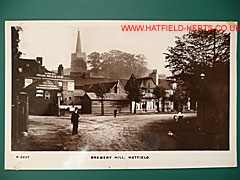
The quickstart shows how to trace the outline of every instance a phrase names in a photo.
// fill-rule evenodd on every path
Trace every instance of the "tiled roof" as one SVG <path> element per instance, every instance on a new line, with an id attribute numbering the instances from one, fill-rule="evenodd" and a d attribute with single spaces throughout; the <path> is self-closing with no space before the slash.
<path id="1" fill-rule="evenodd" d="M 111 89 L 117 82 L 109 82 L 105 83 L 93 84 L 83 86 L 80 88 L 87 92 L 96 92 L 100 85 L 102 87 L 107 91 L 105 92 L 109 92 Z"/>
<path id="2" fill-rule="evenodd" d="M 31 71 L 30 74 L 39 73 L 51 72 L 45 68 L 45 67 L 40 64 L 34 59 L 19 59 L 18 62 L 19 67 L 21 67 L 25 68 L 29 67 L 30 71 Z"/>
<path id="3" fill-rule="evenodd" d="M 152 81 L 152 77 L 145 77 L 141 78 L 137 78 L 136 77 L 135 82 L 140 86 L 143 81 L 146 80 L 151 79 Z M 129 85 L 130 81 L 129 79 L 125 84 L 125 86 L 124 86 L 127 91 L 129 90 L 129 87 L 130 83 Z M 153 83 L 155 84 L 154 80 Z"/>
<path id="4" fill-rule="evenodd" d="M 80 87 L 87 85 L 100 83 L 104 83 L 112 81 L 114 81 L 108 78 L 102 78 L 92 77 L 88 77 L 84 78 L 75 76 L 74 78 L 74 76 L 70 78 L 73 79 L 75 82 L 75 87 L 78 89 Z"/>
<path id="5" fill-rule="evenodd" d="M 80 89 L 75 89 L 74 92 L 74 96 L 77 97 L 81 97 L 85 95 L 85 91 Z"/>
<path id="6" fill-rule="evenodd" d="M 120 94 L 114 93 L 106 93 L 104 97 L 104 100 L 127 100 L 127 94 L 125 93 L 118 93 Z M 91 92 L 87 92 L 86 95 L 92 100 L 100 100 L 100 98 L 96 96 L 96 94 Z"/>
<path id="7" fill-rule="evenodd" d="M 38 87 L 39 89 L 52 90 L 61 90 L 61 88 L 57 83 L 56 81 L 48 80 L 38 80 L 34 82 L 28 86 L 24 88 L 24 91 L 28 91 L 32 89 L 34 89 Z"/>
<path id="8" fill-rule="evenodd" d="M 129 80 L 123 79 L 118 80 L 120 81 L 120 82 L 123 86 L 124 87 L 125 87 L 128 81 Z"/>
<path id="9" fill-rule="evenodd" d="M 150 78 L 150 80 L 154 80 L 151 78 L 153 77 L 144 77 L 142 78 L 136 78 L 136 82 L 140 85 L 144 80 L 149 80 Z M 153 81 L 154 83 L 155 85 L 155 82 Z"/>
<path id="10" fill-rule="evenodd" d="M 159 79 L 158 85 L 161 87 L 162 87 L 167 90 L 172 90 L 173 89 L 171 84 L 172 82 L 172 81 L 164 79 Z"/>

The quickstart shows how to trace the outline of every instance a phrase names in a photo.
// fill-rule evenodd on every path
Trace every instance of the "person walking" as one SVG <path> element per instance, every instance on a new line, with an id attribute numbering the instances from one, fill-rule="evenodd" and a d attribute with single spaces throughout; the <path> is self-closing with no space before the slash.
<path id="1" fill-rule="evenodd" d="M 72 135 L 74 135 L 78 133 L 78 119 L 80 116 L 78 113 L 78 109 L 79 108 L 75 107 L 75 111 L 72 113 L 71 120 L 72 125 L 73 123 L 73 128 Z"/>

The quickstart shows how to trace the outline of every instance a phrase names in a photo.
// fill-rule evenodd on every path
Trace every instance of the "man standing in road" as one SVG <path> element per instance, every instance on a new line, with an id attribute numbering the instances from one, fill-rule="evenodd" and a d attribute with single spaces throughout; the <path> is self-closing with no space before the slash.
<path id="1" fill-rule="evenodd" d="M 117 114 L 117 108 L 115 108 L 114 111 L 114 118 L 116 118 Z"/>
<path id="2" fill-rule="evenodd" d="M 72 113 L 71 120 L 72 125 L 73 123 L 73 128 L 72 135 L 74 135 L 78 133 L 78 119 L 80 116 L 78 113 L 78 109 L 79 108 L 75 107 L 75 111 Z"/>

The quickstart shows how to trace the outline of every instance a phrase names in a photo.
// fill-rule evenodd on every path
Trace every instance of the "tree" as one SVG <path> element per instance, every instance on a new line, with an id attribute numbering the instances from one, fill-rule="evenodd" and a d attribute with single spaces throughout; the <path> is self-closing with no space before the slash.
<path id="1" fill-rule="evenodd" d="M 137 55 L 125 52 L 123 52 L 119 50 L 110 50 L 112 51 L 100 53 L 96 52 L 91 53 L 88 57 L 88 63 L 90 68 L 90 72 L 94 75 L 99 76 L 110 77 L 114 79 L 122 79 L 127 78 L 133 73 L 138 76 L 143 76 L 147 73 L 149 72 L 149 71 L 146 66 L 147 63 L 144 55 L 138 54 Z"/>
<path id="2" fill-rule="evenodd" d="M 168 67 L 177 81 L 182 83 L 185 88 L 190 92 L 189 96 L 191 100 L 193 99 L 198 102 L 197 113 L 197 120 L 202 130 L 210 134 L 214 134 L 212 142 L 216 147 L 225 149 L 229 148 L 229 99 L 230 75 L 229 71 L 230 53 L 230 33 L 219 31 L 192 31 L 186 34 L 181 37 L 177 37 L 176 44 L 174 47 L 169 47 L 165 57 L 168 64 L 166 67 Z M 180 95 L 175 97 L 181 97 Z"/>
<path id="3" fill-rule="evenodd" d="M 166 67 L 170 69 L 174 77 L 184 85 L 190 93 L 190 97 L 194 99 L 201 97 L 197 97 L 200 85 L 200 74 L 204 72 L 207 78 L 220 64 L 226 65 L 226 69 L 229 61 L 230 55 L 230 34 L 220 31 L 191 31 L 184 35 L 180 37 L 176 37 L 175 46 L 168 48 L 168 53 L 163 53 L 167 56 L 165 56 L 167 64 Z"/>
<path id="4" fill-rule="evenodd" d="M 19 60 L 23 52 L 19 51 L 19 44 L 20 40 L 19 36 L 19 32 L 22 31 L 21 27 L 15 26 L 17 27 L 11 27 L 11 33 L 12 39 L 11 37 L 12 43 L 12 74 L 13 80 L 12 85 L 13 85 L 12 89 L 13 97 L 16 97 L 22 89 L 23 87 L 23 82 L 21 78 L 21 76 L 19 70 Z M 13 98 L 13 102 L 14 100 L 16 98 Z"/>
<path id="5" fill-rule="evenodd" d="M 133 100 L 135 103 L 134 108 L 134 112 L 136 115 L 136 103 L 140 101 L 142 97 L 142 95 L 139 85 L 136 80 L 134 74 L 132 74 L 129 80 L 126 85 L 126 89 L 128 92 L 128 94 L 127 98 L 129 99 L 130 103 L 130 112 L 132 112 L 132 104 Z"/>
<path id="6" fill-rule="evenodd" d="M 97 76 L 101 74 L 101 54 L 97 52 L 93 52 L 89 55 L 88 56 L 88 61 L 87 61 L 90 67 L 90 72 L 95 75 L 97 75 Z"/>
<path id="7" fill-rule="evenodd" d="M 12 133 L 11 135 L 14 141 L 13 140 L 14 145 L 18 140 L 20 133 L 18 122 L 18 117 L 17 109 L 19 93 L 21 88 L 20 84 L 19 71 L 18 72 L 19 66 L 19 59 L 21 55 L 21 53 L 19 50 L 19 43 L 20 41 L 19 36 L 19 32 L 21 29 L 17 27 L 11 27 L 11 41 L 12 59 L 12 101 Z"/>
<path id="8" fill-rule="evenodd" d="M 174 91 L 173 95 L 170 96 L 170 100 L 174 102 L 174 109 L 179 112 L 180 110 L 182 113 L 183 107 L 187 102 L 188 98 L 187 93 L 182 87 L 178 86 Z"/>
<path id="9" fill-rule="evenodd" d="M 105 95 L 107 92 L 106 88 L 104 88 L 104 86 L 100 84 L 97 84 L 98 88 L 96 89 L 95 93 L 98 98 L 100 98 L 101 104 L 101 115 L 104 115 L 104 101 L 103 103 Z"/>
<path id="10" fill-rule="evenodd" d="M 165 88 L 161 86 L 156 86 L 154 89 L 153 93 L 156 97 L 158 100 L 157 111 L 160 112 L 159 106 L 160 98 L 162 98 L 162 110 L 164 113 L 165 107 L 165 94 L 166 96 Z"/>

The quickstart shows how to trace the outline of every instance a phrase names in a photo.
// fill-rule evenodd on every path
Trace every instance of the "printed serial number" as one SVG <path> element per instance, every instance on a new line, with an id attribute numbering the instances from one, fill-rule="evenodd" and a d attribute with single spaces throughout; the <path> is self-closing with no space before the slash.
<path id="1" fill-rule="evenodd" d="M 26 156 L 20 155 L 22 156 L 16 156 L 17 159 L 29 159 L 30 157 L 31 156 Z"/>

